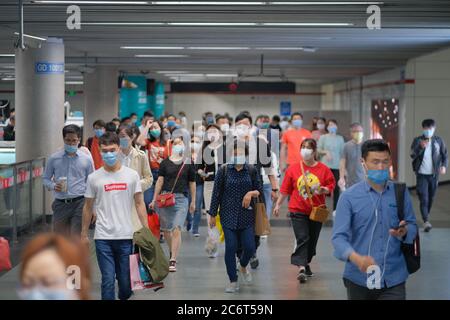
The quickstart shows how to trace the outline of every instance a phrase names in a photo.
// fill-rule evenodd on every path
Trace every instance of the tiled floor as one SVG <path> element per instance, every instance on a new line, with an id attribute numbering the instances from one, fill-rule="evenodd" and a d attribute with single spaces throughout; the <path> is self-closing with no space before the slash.
<path id="1" fill-rule="evenodd" d="M 253 299 L 346 299 L 346 294 L 341 278 L 343 264 L 332 256 L 331 235 L 331 228 L 326 227 L 322 231 L 318 246 L 318 254 L 312 264 L 312 269 L 317 275 L 306 284 L 300 285 L 296 279 L 296 267 L 290 265 L 289 256 L 294 244 L 293 233 L 285 218 L 280 218 L 273 228 L 273 233 L 267 240 L 263 240 L 258 252 L 261 266 L 253 272 L 253 284 L 241 287 L 240 294 L 225 294 L 224 289 L 227 279 L 223 257 L 223 246 L 217 259 L 209 259 L 204 252 L 205 228 L 201 228 L 202 237 L 196 239 L 189 234 L 183 232 L 183 242 L 176 273 L 170 274 L 165 280 L 165 288 L 157 292 L 149 291 L 137 292 L 132 299 Z M 407 295 L 409 299 L 450 299 L 450 252 L 449 248 L 450 238 L 450 209 L 450 185 L 439 189 L 431 220 L 435 227 L 431 233 L 425 234 L 421 231 L 423 268 L 411 277 L 407 284 Z M 18 276 L 18 266 L 0 278 L 0 299 L 17 299 L 15 292 Z M 94 254 L 92 256 L 93 280 L 93 298 L 100 299 L 100 275 Z M 164 243 L 164 250 L 168 249 Z M 414 205 L 417 209 L 417 200 Z"/>

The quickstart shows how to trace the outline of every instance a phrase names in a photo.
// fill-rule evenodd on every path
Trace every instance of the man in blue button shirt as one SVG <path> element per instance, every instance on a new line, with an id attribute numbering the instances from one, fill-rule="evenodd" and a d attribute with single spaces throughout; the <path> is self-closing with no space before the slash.
<path id="1" fill-rule="evenodd" d="M 62 234 L 80 237 L 81 232 L 82 213 L 84 202 L 84 194 L 86 190 L 86 184 L 88 176 L 94 169 L 93 161 L 91 157 L 78 149 L 81 136 L 81 128 L 75 125 L 68 125 L 63 128 L 64 150 L 57 151 L 48 159 L 44 174 L 43 181 L 44 186 L 49 190 L 54 191 L 55 196 L 55 200 L 52 205 L 54 231 Z"/>
<path id="2" fill-rule="evenodd" d="M 394 183 L 389 180 L 389 169 L 391 165 L 391 154 L 389 146 L 384 140 L 367 140 L 362 146 L 362 161 L 366 174 L 366 180 L 354 185 L 343 193 L 338 203 L 333 231 L 332 242 L 335 250 L 334 255 L 339 259 L 346 262 L 343 278 L 349 300 L 361 299 L 397 299 L 402 300 L 406 299 L 405 283 L 409 275 L 404 257 L 400 247 L 401 243 L 413 243 L 417 233 L 416 221 L 409 192 L 405 190 L 404 203 L 405 220 L 399 221 L 398 217 Z"/>

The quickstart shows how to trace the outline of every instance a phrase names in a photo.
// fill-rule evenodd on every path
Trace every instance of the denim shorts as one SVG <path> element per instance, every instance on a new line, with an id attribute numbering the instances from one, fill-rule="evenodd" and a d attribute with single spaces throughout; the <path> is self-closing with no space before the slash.
<path id="1" fill-rule="evenodd" d="M 181 229 L 183 226 L 186 218 L 186 214 L 188 210 L 188 198 L 184 194 L 180 193 L 175 193 L 175 205 L 170 207 L 158 208 L 158 212 L 160 216 L 160 229 L 163 231 L 172 231 L 177 227 Z"/>

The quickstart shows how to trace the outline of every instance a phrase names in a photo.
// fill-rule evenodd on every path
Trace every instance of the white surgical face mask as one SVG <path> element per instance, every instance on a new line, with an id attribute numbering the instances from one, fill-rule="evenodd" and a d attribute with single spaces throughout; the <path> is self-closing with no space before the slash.
<path id="1" fill-rule="evenodd" d="M 306 160 L 310 160 L 313 154 L 313 150 L 311 149 L 302 148 L 301 150 L 301 154 L 302 158 Z"/>
<path id="2" fill-rule="evenodd" d="M 244 125 L 240 125 L 236 127 L 235 132 L 236 136 L 240 137 L 244 137 L 248 135 L 249 133 L 250 128 L 248 126 Z"/>
<path id="3" fill-rule="evenodd" d="M 230 127 L 229 124 L 225 123 L 227 124 L 222 124 L 221 127 L 220 126 L 222 132 L 226 132 L 228 131 Z"/>

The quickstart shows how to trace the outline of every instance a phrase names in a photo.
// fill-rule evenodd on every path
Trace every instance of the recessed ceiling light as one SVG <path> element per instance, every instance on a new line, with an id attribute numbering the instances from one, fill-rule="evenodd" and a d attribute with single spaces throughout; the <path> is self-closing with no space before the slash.
<path id="1" fill-rule="evenodd" d="M 65 84 L 70 85 L 82 85 L 85 83 L 82 81 L 66 81 Z"/>
<path id="2" fill-rule="evenodd" d="M 192 50 L 247 50 L 251 48 L 249 47 L 187 47 L 187 49 Z"/>
<path id="3" fill-rule="evenodd" d="M 11 77 L 6 77 L 8 78 L 1 78 L 2 81 L 15 81 L 15 78 Z"/>
<path id="4" fill-rule="evenodd" d="M 265 48 L 256 48 L 254 49 L 261 50 L 283 50 L 290 51 L 288 50 L 296 51 L 300 51 L 304 49 L 301 47 L 267 47 Z"/>
<path id="5" fill-rule="evenodd" d="M 0 54 L 0 57 L 15 57 L 15 54 Z"/>
<path id="6" fill-rule="evenodd" d="M 276 27 L 289 26 L 353 26 L 353 23 L 330 23 L 318 22 L 320 23 L 315 22 L 313 23 L 262 23 L 263 26 L 272 26 Z"/>

